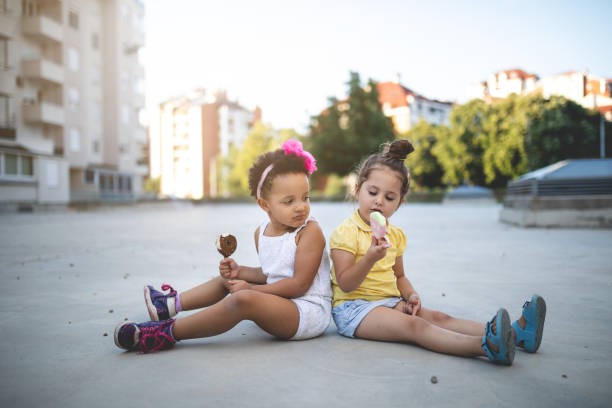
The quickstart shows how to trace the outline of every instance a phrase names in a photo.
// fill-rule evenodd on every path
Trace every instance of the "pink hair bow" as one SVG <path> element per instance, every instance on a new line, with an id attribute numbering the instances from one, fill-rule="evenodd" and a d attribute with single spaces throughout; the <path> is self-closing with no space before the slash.
<path id="1" fill-rule="evenodd" d="M 282 147 L 286 155 L 294 154 L 299 157 L 304 157 L 304 162 L 305 168 L 309 175 L 317 170 L 316 161 L 312 154 L 307 151 L 303 151 L 302 143 L 298 141 L 293 139 L 289 139 L 283 143 L 281 147 Z"/>

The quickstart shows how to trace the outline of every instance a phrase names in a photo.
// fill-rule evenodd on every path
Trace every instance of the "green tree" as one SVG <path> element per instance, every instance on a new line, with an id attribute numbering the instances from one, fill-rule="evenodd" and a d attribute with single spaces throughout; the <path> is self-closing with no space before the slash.
<path id="1" fill-rule="evenodd" d="M 483 120 L 483 134 L 479 141 L 483 150 L 482 155 L 482 168 L 485 177 L 484 184 L 494 187 L 506 186 L 507 181 L 526 173 L 527 167 L 527 158 L 525 150 L 526 114 L 530 102 L 529 98 L 513 94 L 508 97 L 489 106 L 488 113 Z"/>
<path id="2" fill-rule="evenodd" d="M 483 122 L 489 111 L 489 106 L 480 100 L 472 100 L 465 104 L 456 106 L 451 111 L 449 132 L 440 132 L 445 137 L 439 137 L 437 143 L 433 146 L 432 151 L 440 164 L 444 173 L 442 180 L 444 184 L 458 185 L 464 182 L 481 185 L 485 183 L 485 177 L 482 164 L 484 131 Z"/>
<path id="3" fill-rule="evenodd" d="M 320 171 L 327 174 L 332 173 L 342 176 L 349 174 L 364 157 L 378 150 L 381 144 L 394 139 L 393 125 L 391 119 L 385 116 L 379 103 L 376 83 L 370 79 L 365 87 L 362 87 L 359 74 L 351 71 L 348 83 L 348 96 L 346 100 L 340 101 L 335 98 L 329 98 L 329 107 L 320 114 L 312 118 L 308 143 L 308 147 L 317 160 Z"/>
<path id="4" fill-rule="evenodd" d="M 412 142 L 415 148 L 414 152 L 409 155 L 406 160 L 406 164 L 410 170 L 411 176 L 411 180 L 416 184 L 416 188 L 423 187 L 429 188 L 443 186 L 442 182 L 443 170 L 432 150 L 438 139 L 448 137 L 448 128 L 445 126 L 436 126 L 426 122 L 421 119 L 408 133 L 402 136 L 406 138 Z"/>
<path id="5" fill-rule="evenodd" d="M 585 109 L 576 103 L 561 96 L 554 96 L 547 100 L 541 97 L 531 98 L 527 113 L 528 127 L 527 153 L 529 160 L 529 169 L 534 170 L 562 160 L 573 158 L 580 158 L 599 157 L 599 136 L 600 116 L 598 112 Z"/>

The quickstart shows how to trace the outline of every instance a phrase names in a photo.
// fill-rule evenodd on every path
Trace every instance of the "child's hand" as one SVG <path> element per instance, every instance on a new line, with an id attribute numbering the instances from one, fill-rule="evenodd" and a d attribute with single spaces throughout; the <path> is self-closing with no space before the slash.
<path id="1" fill-rule="evenodd" d="M 251 288 L 251 285 L 247 282 L 243 280 L 229 280 L 226 286 L 230 293 L 234 293 L 242 290 L 246 290 Z"/>
<path id="2" fill-rule="evenodd" d="M 239 267 L 237 263 L 231 258 L 225 258 L 220 261 L 219 271 L 221 276 L 226 279 L 234 279 L 238 277 Z"/>
<path id="3" fill-rule="evenodd" d="M 384 237 L 378 240 L 373 234 L 372 236 L 372 243 L 370 247 L 367 251 L 365 255 L 371 258 L 375 262 L 385 257 L 387 249 L 390 245 L 389 244 Z"/>
<path id="4" fill-rule="evenodd" d="M 412 315 L 416 315 L 421 308 L 421 301 L 419 295 L 416 293 L 412 293 L 407 300 L 408 306 L 408 313 Z"/>

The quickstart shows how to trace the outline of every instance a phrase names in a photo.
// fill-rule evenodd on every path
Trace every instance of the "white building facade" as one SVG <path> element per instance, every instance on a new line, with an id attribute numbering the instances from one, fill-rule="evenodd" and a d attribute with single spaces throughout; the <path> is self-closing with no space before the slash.
<path id="1" fill-rule="evenodd" d="M 147 143 L 144 127 L 137 121 L 138 113 L 144 106 L 144 70 L 136 58 L 138 48 L 144 44 L 143 23 L 144 10 L 141 2 L 132 0 L 7 0 L 0 3 L 0 52 L 2 56 L 0 76 L 0 202 L 4 207 L 53 204 L 66 204 L 71 201 L 85 201 L 111 199 L 133 199 L 139 193 L 143 175 L 147 173 L 147 167 L 141 163 L 142 150 L 137 146 Z M 127 72 L 129 77 L 126 83 L 131 89 L 123 89 L 119 72 Z M 126 121 L 118 121 L 122 112 L 127 112 Z"/>
<path id="2" fill-rule="evenodd" d="M 401 134 L 408 131 L 422 120 L 435 125 L 450 125 L 450 114 L 453 107 L 453 103 L 431 99 L 417 93 L 401 85 L 398 78 L 396 81 L 388 82 L 382 82 L 377 84 L 377 89 L 379 96 L 379 101 L 385 115 L 392 118 L 395 130 Z"/>
<path id="3" fill-rule="evenodd" d="M 223 196 L 227 194 L 220 181 L 228 175 L 223 175 L 222 159 L 228 155 L 232 146 L 240 147 L 254 124 L 260 117 L 261 113 L 259 109 L 249 110 L 229 100 L 223 91 L 212 95 L 201 89 L 180 97 L 171 99 L 157 106 L 152 115 L 149 129 L 151 178 L 160 180 L 160 191 L 163 196 L 192 199 Z"/>

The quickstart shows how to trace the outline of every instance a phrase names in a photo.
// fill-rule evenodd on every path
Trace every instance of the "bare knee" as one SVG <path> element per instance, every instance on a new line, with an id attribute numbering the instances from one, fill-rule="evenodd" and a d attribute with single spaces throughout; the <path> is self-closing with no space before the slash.
<path id="1" fill-rule="evenodd" d="M 426 320 L 418 316 L 406 315 L 406 318 L 404 319 L 404 323 L 409 331 L 413 333 L 416 333 L 421 331 L 426 328 L 429 324 Z"/>
<path id="2" fill-rule="evenodd" d="M 432 319 L 435 324 L 443 323 L 444 322 L 450 319 L 452 317 L 442 312 L 437 311 L 433 311 L 432 314 Z"/>
<path id="3" fill-rule="evenodd" d="M 257 291 L 249 290 L 241 290 L 230 295 L 227 299 L 229 303 L 229 306 L 240 311 L 245 311 L 252 310 L 253 306 L 258 295 Z"/>

